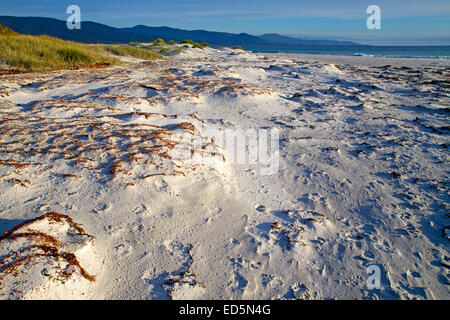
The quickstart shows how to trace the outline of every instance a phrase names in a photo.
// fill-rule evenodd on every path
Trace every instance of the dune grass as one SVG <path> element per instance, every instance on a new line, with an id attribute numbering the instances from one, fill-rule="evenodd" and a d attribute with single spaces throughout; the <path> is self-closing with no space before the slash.
<path id="1" fill-rule="evenodd" d="M 192 45 L 193 48 L 203 49 L 205 47 L 209 47 L 211 46 L 207 43 L 206 42 L 198 43 L 194 41 L 187 39 L 188 40 L 184 40 L 180 43 L 187 45 Z"/>
<path id="2" fill-rule="evenodd" d="M 152 43 L 155 45 L 165 45 L 165 41 L 161 38 L 159 38 Z"/>
<path id="3" fill-rule="evenodd" d="M 123 56 L 129 56 L 141 59 L 147 60 L 151 60 L 160 59 L 162 56 L 150 50 L 145 49 L 131 46 L 114 45 L 108 46 L 110 45 L 105 45 L 105 50 L 116 55 Z"/>
<path id="4" fill-rule="evenodd" d="M 131 42 L 127 45 L 130 47 L 149 50 L 150 52 L 154 52 L 156 54 L 160 54 L 165 56 L 169 56 L 179 54 L 184 51 L 184 48 L 197 48 L 202 50 L 206 47 L 211 47 L 207 42 L 198 43 L 189 39 L 178 42 L 173 40 L 166 42 L 163 39 L 159 38 L 150 43 L 136 42 Z"/>
<path id="5" fill-rule="evenodd" d="M 112 55 L 113 54 L 120 56 L 130 56 L 142 59 L 151 60 L 160 58 L 161 56 L 148 50 L 126 46 L 112 45 L 90 44 L 79 43 L 71 41 L 67 41 L 48 36 L 35 36 L 18 34 L 10 29 L 0 25 L 0 63 L 7 67 L 10 71 L 31 72 L 43 72 L 64 69 L 75 69 L 100 65 L 104 66 L 121 64 L 122 60 Z"/>
<path id="6" fill-rule="evenodd" d="M 0 35 L 17 35 L 18 33 L 14 31 L 7 27 L 0 24 Z"/>
<path id="7" fill-rule="evenodd" d="M 2 34 L 0 37 L 0 60 L 11 68 L 22 71 L 31 72 L 36 72 L 49 71 L 61 69 L 71 69 L 90 66 L 99 63 L 104 63 L 113 65 L 120 63 L 119 59 L 109 56 L 103 47 L 98 45 L 91 45 L 62 40 L 57 38 L 46 36 L 14 35 L 6 35 Z"/>

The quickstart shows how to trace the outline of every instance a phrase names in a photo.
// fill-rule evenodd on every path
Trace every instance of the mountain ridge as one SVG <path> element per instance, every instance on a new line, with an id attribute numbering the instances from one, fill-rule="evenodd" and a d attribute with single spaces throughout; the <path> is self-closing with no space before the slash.
<path id="1" fill-rule="evenodd" d="M 113 27 L 103 24 L 91 21 L 83 21 L 82 26 L 80 30 L 69 30 L 66 26 L 66 21 L 60 20 L 54 18 L 38 17 L 30 17 L 0 16 L 0 23 L 13 30 L 23 34 L 40 35 L 45 34 L 67 40 L 90 43 L 127 43 L 136 41 L 145 42 L 151 42 L 159 38 L 169 41 L 169 40 L 180 41 L 188 39 L 198 42 L 207 42 L 214 46 L 241 46 L 249 50 L 273 50 L 282 48 L 291 49 L 301 46 L 364 46 L 360 44 L 348 41 L 298 39 L 273 33 L 257 36 L 246 33 L 235 33 L 200 30 L 185 30 L 166 26 L 152 27 L 144 25 L 137 25 L 132 27 L 122 28 Z"/>

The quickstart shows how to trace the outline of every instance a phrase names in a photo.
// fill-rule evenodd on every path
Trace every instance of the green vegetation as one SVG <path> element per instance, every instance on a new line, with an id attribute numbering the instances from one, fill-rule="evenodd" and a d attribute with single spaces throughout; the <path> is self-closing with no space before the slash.
<path id="1" fill-rule="evenodd" d="M 178 46 L 178 42 L 172 40 L 167 43 L 162 39 L 160 38 L 151 43 L 133 42 L 129 44 L 131 46 L 135 48 L 139 48 L 146 51 L 150 54 L 154 53 L 157 54 L 162 54 L 166 56 L 171 55 L 180 54 L 183 50 L 182 46 Z M 190 46 L 185 45 L 188 47 Z"/>
<path id="2" fill-rule="evenodd" d="M 0 35 L 16 35 L 19 34 L 9 28 L 0 24 Z"/>
<path id="3" fill-rule="evenodd" d="M 114 46 L 105 46 L 105 50 L 114 54 L 121 56 L 129 56 L 141 59 L 148 60 L 153 60 L 163 58 L 158 54 L 152 51 L 142 48 L 127 46 L 116 45 Z"/>
<path id="4" fill-rule="evenodd" d="M 186 44 L 190 44 L 192 45 L 196 44 L 194 41 L 190 40 L 184 40 L 180 43 Z"/>
<path id="5" fill-rule="evenodd" d="M 155 45 L 165 45 L 165 41 L 163 39 L 159 38 L 152 43 Z"/>
<path id="6" fill-rule="evenodd" d="M 245 49 L 240 46 L 234 46 L 236 47 L 232 47 L 232 49 L 242 50 L 245 51 Z"/>
<path id="7" fill-rule="evenodd" d="M 101 45 L 91 45 L 62 40 L 57 38 L 46 36 L 12 35 L 0 35 L 0 59 L 5 62 L 12 68 L 19 71 L 36 72 L 49 71 L 61 69 L 71 69 L 90 66 L 98 63 L 107 64 L 117 64 L 121 61 L 116 58 L 108 56 Z"/>
<path id="8" fill-rule="evenodd" d="M 211 47 L 208 43 L 204 42 L 200 43 L 196 43 L 195 41 L 189 40 L 184 40 L 179 42 L 172 40 L 166 43 L 163 39 L 160 38 L 149 44 L 144 43 L 140 42 L 132 42 L 128 45 L 135 48 L 141 48 L 153 52 L 160 54 L 166 55 L 174 55 L 183 52 L 183 48 L 197 48 L 202 49 L 206 47 Z"/>
<path id="9" fill-rule="evenodd" d="M 195 42 L 191 40 L 183 40 L 182 43 L 185 44 L 184 48 L 185 47 L 187 47 L 186 45 L 190 45 L 192 45 L 193 48 L 197 48 L 202 49 L 205 47 L 210 47 L 210 45 L 208 43 L 204 42 L 200 44 Z"/>
<path id="10" fill-rule="evenodd" d="M 56 53 L 59 57 L 65 61 L 70 65 L 87 65 L 92 63 L 93 62 L 92 57 L 89 53 L 79 49 L 75 48 L 63 48 L 61 49 L 57 49 Z"/>
<path id="11" fill-rule="evenodd" d="M 164 54 L 170 55 L 177 54 L 181 53 L 182 52 L 182 48 L 178 47 L 161 47 L 163 48 L 159 49 L 159 53 Z"/>
<path id="12" fill-rule="evenodd" d="M 120 59 L 111 55 L 111 53 L 122 56 L 130 56 L 142 59 L 154 60 L 162 57 L 158 54 L 148 50 L 129 46 L 90 44 L 86 44 L 69 41 L 65 41 L 57 38 L 46 36 L 34 36 L 17 34 L 10 29 L 0 25 L 0 61 L 7 64 L 12 70 L 24 72 L 42 72 L 63 69 L 75 69 L 99 65 L 117 65 L 123 63 Z"/>

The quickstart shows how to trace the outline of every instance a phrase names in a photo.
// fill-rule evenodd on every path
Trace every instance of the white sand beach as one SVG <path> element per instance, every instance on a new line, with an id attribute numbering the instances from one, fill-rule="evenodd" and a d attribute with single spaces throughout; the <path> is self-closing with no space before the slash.
<path id="1" fill-rule="evenodd" d="M 135 61 L 125 66 L 30 74 L 0 75 L 0 236 L 0 299 L 449 299 L 449 154 L 450 60 L 349 57 L 287 54 L 257 54 L 231 49 L 190 49 L 180 54 L 154 62 Z M 379 266 L 381 286 L 374 289 L 367 286 L 369 265 Z M 249 143 L 239 147 L 239 138 Z"/>

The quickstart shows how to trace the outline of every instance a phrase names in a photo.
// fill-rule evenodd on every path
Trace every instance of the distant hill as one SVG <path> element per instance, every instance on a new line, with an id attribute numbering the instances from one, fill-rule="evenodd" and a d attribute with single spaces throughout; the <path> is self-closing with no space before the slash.
<path id="1" fill-rule="evenodd" d="M 140 25 L 130 28 L 122 28 L 120 30 L 140 39 L 139 41 L 152 41 L 158 38 L 162 38 L 167 41 L 169 40 L 180 41 L 188 39 L 198 42 L 207 42 L 212 45 L 234 46 L 246 43 L 253 45 L 265 45 L 269 44 L 265 40 L 258 37 L 243 33 L 239 34 L 220 32 L 215 32 L 200 30 L 195 30 L 191 31 L 167 27 L 151 27 Z"/>
<path id="2" fill-rule="evenodd" d="M 263 34 L 260 38 L 270 42 L 282 44 L 286 44 L 288 43 L 292 45 L 301 46 L 359 46 L 360 44 L 354 42 L 348 41 L 326 40 L 321 40 L 301 39 L 285 36 L 277 34 Z"/>
<path id="3" fill-rule="evenodd" d="M 40 35 L 45 34 L 67 40 L 90 43 L 127 43 L 135 41 L 150 42 L 158 38 L 162 38 L 167 41 L 171 40 L 178 41 L 189 39 L 198 42 L 206 42 L 214 46 L 241 46 L 248 50 L 267 50 L 294 49 L 300 46 L 358 46 L 359 44 L 347 41 L 321 40 L 305 40 L 293 38 L 276 34 L 266 34 L 262 36 L 255 36 L 244 33 L 237 34 L 222 32 L 214 32 L 202 30 L 185 30 L 168 27 L 151 27 L 142 25 L 138 25 L 130 28 L 117 28 L 94 22 L 87 21 L 82 23 L 81 30 L 69 30 L 66 26 L 66 21 L 51 18 L 35 17 L 26 17 L 0 16 L 0 23 L 9 28 L 15 31 L 23 34 Z"/>
<path id="4" fill-rule="evenodd" d="M 130 39 L 130 34 L 121 31 L 120 29 L 93 22 L 82 22 L 82 30 L 69 30 L 66 25 L 66 21 L 63 21 L 51 18 L 31 17 L 22 17 L 0 16 L 0 23 L 21 34 L 39 35 L 43 35 L 43 34 L 60 38 L 66 40 L 70 40 L 79 42 L 94 43 L 100 42 L 105 43 L 125 43 L 138 40 L 136 39 L 138 38 Z"/>

